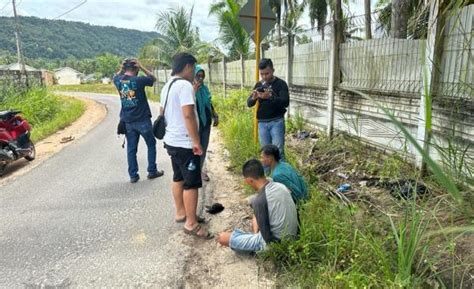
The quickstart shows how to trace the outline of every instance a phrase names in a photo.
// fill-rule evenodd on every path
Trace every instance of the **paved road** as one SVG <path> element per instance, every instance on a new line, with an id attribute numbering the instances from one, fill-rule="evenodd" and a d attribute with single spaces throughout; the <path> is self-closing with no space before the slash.
<path id="1" fill-rule="evenodd" d="M 162 147 L 162 143 L 158 143 L 158 166 L 165 170 L 165 177 L 152 181 L 146 180 L 146 148 L 142 139 L 139 151 L 139 158 L 142 180 L 136 184 L 128 183 L 126 154 L 115 134 L 119 106 L 117 98 L 105 95 L 94 95 L 93 98 L 107 105 L 108 115 L 104 121 L 86 136 L 68 147 L 27 174 L 0 188 L 0 287 L 4 288 L 57 286 L 62 287 L 120 287 L 150 286 L 155 287 L 181 287 L 185 260 L 190 253 L 190 249 L 179 245 L 181 226 L 174 223 L 174 211 L 170 191 L 171 171 L 169 159 Z"/>

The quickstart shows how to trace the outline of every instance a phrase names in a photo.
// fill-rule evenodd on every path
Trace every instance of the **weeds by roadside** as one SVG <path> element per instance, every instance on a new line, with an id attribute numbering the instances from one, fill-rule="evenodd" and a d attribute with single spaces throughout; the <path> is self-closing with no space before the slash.
<path id="1" fill-rule="evenodd" d="M 40 140 L 65 127 L 70 124 L 82 115 L 85 110 L 85 105 L 79 100 L 67 97 L 58 96 L 50 93 L 44 88 L 35 88 L 23 93 L 18 93 L 11 89 L 5 90 L 2 94 L 2 100 L 0 106 L 0 110 L 16 109 L 21 110 L 26 119 L 33 125 L 32 135 L 32 140 L 36 141 Z"/>
<path id="2" fill-rule="evenodd" d="M 473 262 L 472 241 L 472 224 L 459 212 L 442 185 L 435 180 L 421 179 L 419 173 L 401 157 L 395 154 L 387 155 L 343 135 L 330 139 L 320 136 L 301 141 L 289 138 L 287 153 L 289 162 L 300 168 L 311 186 L 311 200 L 301 207 L 301 234 L 299 239 L 272 245 L 270 250 L 261 255 L 261 259 L 271 261 L 278 267 L 283 285 L 296 285 L 303 288 L 428 288 L 439 286 L 466 287 L 472 285 Z M 245 107 L 246 92 L 233 91 L 227 99 L 213 98 L 222 119 L 221 130 L 234 168 L 238 168 L 247 158 L 258 156 L 258 147 L 251 141 L 252 129 L 252 111 Z M 328 194 L 345 182 L 353 185 L 346 197 L 350 202 L 345 205 Z M 287 121 L 289 130 L 293 133 L 302 130 L 304 122 L 299 114 Z M 416 194 L 419 186 L 428 188 L 425 196 Z M 404 201 L 401 192 L 408 189 L 413 194 Z"/>
<path id="3" fill-rule="evenodd" d="M 67 85 L 55 85 L 48 88 L 52 91 L 57 91 L 78 92 L 87 92 L 94 93 L 109 94 L 118 95 L 117 90 L 113 84 L 92 83 L 94 84 Z M 154 94 L 153 87 L 146 87 L 145 91 L 146 91 L 148 99 L 154 101 L 159 101 L 159 94 Z"/>

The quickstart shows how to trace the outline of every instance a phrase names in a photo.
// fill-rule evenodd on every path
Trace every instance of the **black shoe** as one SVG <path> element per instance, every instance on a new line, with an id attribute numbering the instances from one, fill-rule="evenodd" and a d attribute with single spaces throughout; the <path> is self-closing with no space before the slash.
<path id="1" fill-rule="evenodd" d="M 158 178 L 164 175 L 164 171 L 160 170 L 162 171 L 158 170 L 157 172 L 148 174 L 147 178 L 149 179 L 153 179 Z"/>
<path id="2" fill-rule="evenodd" d="M 130 179 L 130 183 L 133 183 L 131 184 L 136 183 L 139 181 L 140 177 L 138 176 Z"/>

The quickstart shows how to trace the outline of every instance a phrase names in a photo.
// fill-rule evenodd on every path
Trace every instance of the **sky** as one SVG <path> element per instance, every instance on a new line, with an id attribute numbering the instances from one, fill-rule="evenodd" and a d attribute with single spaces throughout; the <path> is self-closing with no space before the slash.
<path id="1" fill-rule="evenodd" d="M 206 41 L 214 41 L 218 36 L 218 31 L 217 20 L 212 16 L 208 16 L 209 7 L 213 0 L 119 0 L 112 1 L 95 0 L 88 0 L 85 4 L 64 16 L 59 19 L 86 22 L 94 25 L 113 26 L 124 28 L 136 29 L 143 31 L 155 31 L 155 23 L 159 12 L 179 5 L 190 8 L 194 5 L 193 25 L 199 27 L 201 38 Z M 33 16 L 51 19 L 55 18 L 84 1 L 85 0 L 17 0 L 18 14 L 24 16 Z M 11 0 L 0 0 L 0 16 L 13 16 Z M 352 12 L 362 14 L 363 12 L 362 0 L 354 0 L 351 5 Z M 309 23 L 306 18 L 304 22 L 309 29 Z"/>

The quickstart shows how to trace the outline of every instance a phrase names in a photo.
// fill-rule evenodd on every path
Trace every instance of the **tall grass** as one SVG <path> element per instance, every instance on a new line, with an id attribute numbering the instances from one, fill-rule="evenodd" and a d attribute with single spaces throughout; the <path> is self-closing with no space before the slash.
<path id="1" fill-rule="evenodd" d="M 431 219 L 426 216 L 433 211 L 427 207 L 420 207 L 416 199 L 398 204 L 399 214 L 389 214 L 382 211 L 375 216 L 366 212 L 364 207 L 354 203 L 347 207 L 327 197 L 324 192 L 326 189 L 312 167 L 304 167 L 303 174 L 308 177 L 311 189 L 311 199 L 300 208 L 300 237 L 296 240 L 285 240 L 280 243 L 271 245 L 269 250 L 259 256 L 264 260 L 269 260 L 276 264 L 280 273 L 279 277 L 280 285 L 295 285 L 302 288 L 416 288 L 428 286 L 428 281 L 440 274 L 433 269 L 439 260 L 433 258 L 427 252 L 433 236 L 429 229 Z M 252 140 L 252 111 L 246 107 L 246 99 L 248 92 L 233 91 L 227 99 L 218 96 L 214 98 L 214 103 L 223 120 L 220 129 L 233 166 L 237 168 L 247 159 L 258 155 L 258 148 Z M 346 141 L 340 137 L 329 139 L 321 137 L 313 148 L 322 156 L 329 156 L 345 150 L 356 162 L 348 162 L 348 168 L 353 164 L 355 170 L 371 171 L 385 177 L 394 178 L 406 177 L 412 169 L 408 169 L 402 158 L 395 155 L 390 156 L 381 161 L 380 155 L 362 150 L 360 144 Z M 287 154 L 294 167 L 301 163 L 301 154 L 287 147 Z M 443 256 L 444 248 L 437 252 L 436 257 Z M 442 227 L 441 232 L 450 229 Z M 412 175 L 417 175 L 414 169 Z M 459 232 L 464 232 L 462 227 Z"/>
<path id="2" fill-rule="evenodd" d="M 65 127 L 81 116 L 85 110 L 85 104 L 79 100 L 55 95 L 50 93 L 44 88 L 33 88 L 25 92 L 18 92 L 12 88 L 2 90 L 2 101 L 0 104 L 0 110 L 16 109 L 22 111 L 22 115 L 29 121 L 32 126 L 32 140 L 36 141 L 40 140 Z"/>
<path id="3" fill-rule="evenodd" d="M 246 106 L 246 100 L 251 91 L 232 91 L 227 99 L 220 96 L 214 97 L 213 102 L 214 106 L 220 117 L 220 125 L 223 138 L 227 148 L 230 153 L 230 159 L 231 165 L 235 168 L 239 168 L 244 162 L 250 158 L 258 156 L 259 152 L 259 148 L 258 144 L 254 142 L 252 135 L 253 135 L 253 117 L 252 110 Z"/>

